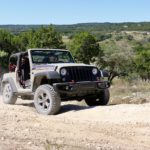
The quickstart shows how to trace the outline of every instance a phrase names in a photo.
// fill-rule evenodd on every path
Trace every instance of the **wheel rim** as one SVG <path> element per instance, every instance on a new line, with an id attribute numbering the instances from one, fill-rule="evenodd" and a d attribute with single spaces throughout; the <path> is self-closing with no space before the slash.
<path id="1" fill-rule="evenodd" d="M 38 106 L 39 106 L 41 110 L 46 111 L 49 109 L 50 105 L 50 98 L 48 94 L 44 91 L 40 91 L 42 92 L 39 92 L 37 100 Z"/>
<path id="2" fill-rule="evenodd" d="M 4 92 L 4 96 L 7 101 L 11 96 L 12 90 L 10 84 L 7 84 L 5 87 Z"/>

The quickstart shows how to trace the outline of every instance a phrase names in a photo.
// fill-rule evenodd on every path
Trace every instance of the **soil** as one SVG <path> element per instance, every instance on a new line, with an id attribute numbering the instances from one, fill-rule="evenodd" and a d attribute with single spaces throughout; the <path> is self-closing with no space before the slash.
<path id="1" fill-rule="evenodd" d="M 66 102 L 62 103 L 62 106 L 59 114 L 54 116 L 47 116 L 38 114 L 35 109 L 32 101 L 25 101 L 18 99 L 16 105 L 7 105 L 2 103 L 2 97 L 0 97 L 0 150 L 51 150 L 55 149 L 76 150 L 101 150 L 105 149 L 109 150 L 113 149 L 117 150 L 122 149 L 132 150 L 134 149 L 139 150 L 143 149 L 148 150 L 150 149 L 150 103 L 140 104 L 123 104 L 113 105 L 94 107 L 81 106 L 81 103 L 77 102 Z"/>

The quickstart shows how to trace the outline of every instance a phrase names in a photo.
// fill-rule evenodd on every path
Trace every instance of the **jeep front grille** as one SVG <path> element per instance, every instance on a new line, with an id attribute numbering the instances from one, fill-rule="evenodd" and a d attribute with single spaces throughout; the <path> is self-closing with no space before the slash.
<path id="1" fill-rule="evenodd" d="M 93 67 L 80 66 L 78 67 L 63 67 L 67 70 L 66 81 L 66 82 L 75 81 L 75 82 L 86 81 L 95 81 L 96 79 L 96 78 L 92 73 L 92 71 Z"/>

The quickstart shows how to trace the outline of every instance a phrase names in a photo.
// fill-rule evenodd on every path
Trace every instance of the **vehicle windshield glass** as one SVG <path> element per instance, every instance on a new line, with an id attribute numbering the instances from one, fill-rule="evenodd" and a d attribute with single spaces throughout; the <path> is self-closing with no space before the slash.
<path id="1" fill-rule="evenodd" d="M 48 63 L 74 63 L 74 61 L 69 51 L 55 50 L 31 50 L 31 54 L 32 60 L 33 63 L 37 63 L 41 64 Z"/>

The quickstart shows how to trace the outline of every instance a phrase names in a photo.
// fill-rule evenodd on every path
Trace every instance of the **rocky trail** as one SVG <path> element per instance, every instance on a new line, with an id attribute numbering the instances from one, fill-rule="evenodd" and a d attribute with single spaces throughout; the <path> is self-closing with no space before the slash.
<path id="1" fill-rule="evenodd" d="M 52 116 L 46 116 L 38 114 L 35 109 L 32 101 L 25 101 L 18 99 L 16 105 L 7 105 L 2 103 L 2 97 L 0 97 L 0 150 L 46 150 L 59 149 L 72 150 L 96 150 L 105 149 L 109 150 L 113 149 L 118 150 L 129 149 L 139 149 L 150 150 L 150 103 L 140 104 L 124 104 L 93 107 L 82 106 L 77 102 L 68 102 L 62 103 L 61 111 L 58 115 Z"/>

